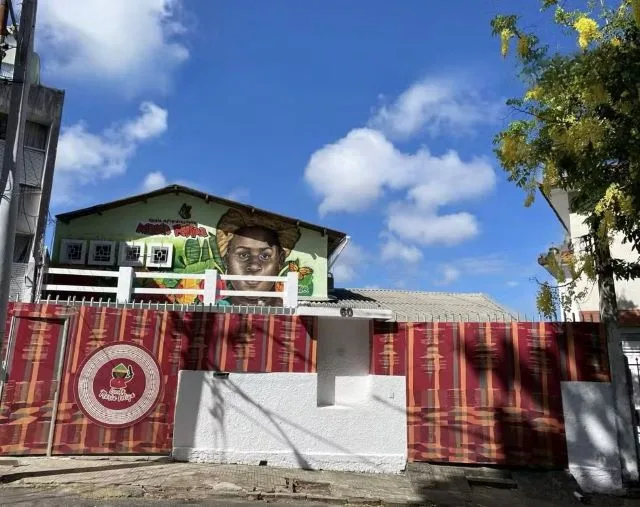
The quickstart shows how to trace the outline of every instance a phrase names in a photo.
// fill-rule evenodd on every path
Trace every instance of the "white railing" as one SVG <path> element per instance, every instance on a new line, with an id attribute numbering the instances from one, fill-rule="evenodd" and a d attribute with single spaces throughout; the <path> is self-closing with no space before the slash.
<path id="1" fill-rule="evenodd" d="M 42 283 L 42 292 L 91 293 L 100 293 L 115 294 L 115 298 L 118 303 L 130 303 L 133 295 L 186 295 L 203 296 L 203 305 L 215 305 L 217 300 L 221 297 L 235 296 L 248 297 L 278 298 L 282 300 L 282 306 L 295 309 L 298 305 L 298 274 L 292 271 L 285 276 L 265 276 L 221 275 L 215 270 L 207 270 L 202 274 L 187 274 L 163 272 L 135 272 L 132 267 L 120 267 L 118 271 L 83 269 L 55 268 L 49 267 L 45 275 L 45 281 L 47 275 L 60 275 L 94 277 L 108 277 L 117 279 L 116 286 L 75 285 Z M 218 279 L 225 281 L 281 282 L 284 286 L 284 291 L 262 291 L 218 290 Z M 204 281 L 201 287 L 175 289 L 159 287 L 155 288 L 135 286 L 135 279 L 175 279 L 182 280 L 186 279 Z"/>

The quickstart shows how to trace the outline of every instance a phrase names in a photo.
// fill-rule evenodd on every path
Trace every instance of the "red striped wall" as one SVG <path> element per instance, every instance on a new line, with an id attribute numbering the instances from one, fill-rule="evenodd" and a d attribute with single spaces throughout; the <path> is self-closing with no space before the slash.
<path id="1" fill-rule="evenodd" d="M 315 319 L 283 316 L 257 316 L 195 312 L 175 312 L 53 305 L 17 304 L 10 307 L 10 316 L 14 318 L 16 351 L 0 406 L 0 453 L 21 455 L 45 453 L 55 391 L 54 370 L 57 340 L 61 338 L 63 319 L 68 319 L 68 334 L 53 445 L 53 454 L 87 454 L 118 453 L 167 454 L 171 451 L 175 400 L 179 369 L 216 370 L 232 372 L 316 372 L 317 335 Z M 104 428 L 90 421 L 77 406 L 73 387 L 79 367 L 87 356 L 104 345 L 125 342 L 140 345 L 156 357 L 162 372 L 162 397 L 152 413 L 142 421 L 126 428 Z M 6 328 L 9 333 L 10 318 Z"/>
<path id="2" fill-rule="evenodd" d="M 609 381 L 605 331 L 599 324 L 585 323 L 552 324 L 546 323 L 380 323 L 373 325 L 371 373 L 385 375 L 407 375 L 407 389 L 409 457 L 411 461 L 422 461 L 516 465 L 564 466 L 567 459 L 560 386 L 563 380 Z"/>

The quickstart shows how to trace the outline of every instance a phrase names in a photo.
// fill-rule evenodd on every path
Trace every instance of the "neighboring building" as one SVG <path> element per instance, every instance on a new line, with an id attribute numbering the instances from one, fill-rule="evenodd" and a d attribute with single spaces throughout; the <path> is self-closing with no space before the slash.
<path id="1" fill-rule="evenodd" d="M 20 199 L 11 277 L 10 300 L 25 302 L 33 301 L 38 269 L 44 262 L 44 236 L 48 220 L 48 214 L 64 98 L 65 92 L 39 85 L 38 57 L 34 53 L 30 70 L 32 82 L 28 99 L 27 117 L 22 154 L 18 153 L 17 170 L 20 186 Z M 11 81 L 13 74 L 13 60 L 15 49 L 9 49 L 2 61 L 0 88 L 0 165 L 4 152 L 8 115 L 10 107 Z"/>
<path id="2" fill-rule="evenodd" d="M 558 256 L 561 266 L 563 256 L 578 253 L 583 246 L 582 238 L 588 234 L 588 228 L 584 221 L 584 217 L 576 213 L 571 212 L 569 195 L 566 191 L 559 189 L 552 189 L 548 195 L 542 192 L 545 198 L 555 213 L 565 231 L 565 239 L 563 243 L 552 248 L 549 252 Z M 583 275 L 577 283 L 576 294 L 586 289 L 586 297 L 579 301 L 573 301 L 570 312 L 562 312 L 562 320 L 585 321 L 599 321 L 599 290 L 597 284 L 589 280 Z M 637 325 L 640 321 L 640 280 L 616 280 L 615 284 L 619 313 L 621 322 Z M 629 243 L 623 243 L 621 235 L 617 235 L 611 246 L 611 254 L 613 258 L 631 261 L 638 259 L 638 253 L 634 251 Z M 545 267 L 547 254 L 541 256 L 539 262 Z"/>

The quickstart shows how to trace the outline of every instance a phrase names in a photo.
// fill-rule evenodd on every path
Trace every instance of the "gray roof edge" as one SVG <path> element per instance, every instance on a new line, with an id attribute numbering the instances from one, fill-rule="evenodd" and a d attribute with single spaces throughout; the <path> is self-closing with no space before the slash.
<path id="1" fill-rule="evenodd" d="M 335 290 L 342 290 L 355 292 L 362 291 L 381 292 L 398 293 L 421 294 L 444 295 L 488 297 L 485 293 L 479 292 L 462 292 L 440 291 L 428 291 L 420 290 L 398 289 L 374 288 L 350 287 L 335 287 Z"/>
<path id="2" fill-rule="evenodd" d="M 455 321 L 502 321 L 506 322 L 518 320 L 520 314 L 499 303 L 485 293 L 430 292 L 387 289 L 371 289 L 339 288 L 333 293 L 336 297 L 331 301 L 307 301 L 303 303 L 312 306 L 324 306 L 358 308 L 368 308 L 375 307 L 388 309 L 393 312 L 395 321 L 415 322 L 446 321 L 453 319 Z M 449 303 L 440 301 L 433 306 L 426 302 L 415 304 L 410 301 L 411 295 L 419 295 L 423 297 L 433 296 L 437 298 L 450 298 Z M 387 301 L 376 298 L 377 294 L 381 296 L 385 294 L 395 294 L 401 296 L 398 301 Z M 349 293 L 355 297 L 349 299 Z M 360 301 L 357 296 L 365 298 Z M 449 304 L 451 308 L 447 311 Z M 407 297 L 407 301 L 402 300 Z"/>

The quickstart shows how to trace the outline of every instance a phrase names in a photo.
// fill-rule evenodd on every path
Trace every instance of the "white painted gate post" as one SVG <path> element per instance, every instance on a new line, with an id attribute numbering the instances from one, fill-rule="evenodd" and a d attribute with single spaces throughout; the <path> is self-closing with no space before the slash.
<path id="1" fill-rule="evenodd" d="M 296 308 L 298 305 L 298 272 L 287 272 L 287 279 L 284 292 L 283 305 L 285 307 L 292 308 Z"/>
<path id="2" fill-rule="evenodd" d="M 218 274 L 217 270 L 207 269 L 204 275 L 204 293 L 203 302 L 205 306 L 215 305 L 216 303 L 217 290 Z"/>
<path id="3" fill-rule="evenodd" d="M 117 287 L 116 299 L 117 303 L 128 303 L 130 300 L 133 286 L 134 274 L 133 267 L 127 266 L 123 266 L 119 268 L 119 273 Z"/>

